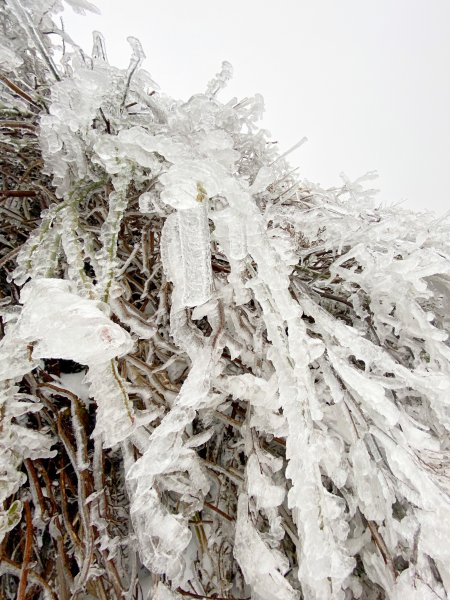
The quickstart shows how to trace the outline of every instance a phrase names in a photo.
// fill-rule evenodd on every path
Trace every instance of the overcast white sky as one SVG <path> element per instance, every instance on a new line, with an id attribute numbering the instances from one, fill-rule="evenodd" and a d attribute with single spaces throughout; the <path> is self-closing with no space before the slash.
<path id="1" fill-rule="evenodd" d="M 284 151 L 306 135 L 310 141 L 290 157 L 291 165 L 300 167 L 300 177 L 329 186 L 339 183 L 339 173 L 343 171 L 353 179 L 371 170 L 379 171 L 380 202 L 385 204 L 401 202 L 418 210 L 433 210 L 440 214 L 450 209 L 450 0 L 190 0 L 93 0 L 103 14 L 80 17 L 68 10 L 64 18 L 67 31 L 90 53 L 92 29 L 105 34 L 110 62 L 118 66 L 127 66 L 130 52 L 126 39 L 130 34 L 140 39 L 147 56 L 145 67 L 166 93 L 184 99 L 204 90 L 207 82 L 219 69 L 223 59 L 234 65 L 234 79 L 222 96 L 222 100 L 261 93 L 267 102 L 263 124 Z"/>

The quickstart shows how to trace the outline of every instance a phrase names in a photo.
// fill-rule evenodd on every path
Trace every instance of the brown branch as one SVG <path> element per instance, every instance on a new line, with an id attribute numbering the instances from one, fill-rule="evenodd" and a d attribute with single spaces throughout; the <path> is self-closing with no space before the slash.
<path id="1" fill-rule="evenodd" d="M 214 505 L 210 503 L 205 501 L 204 503 L 205 507 L 206 507 L 215 512 L 227 520 L 233 523 L 235 519 Z"/>
<path id="2" fill-rule="evenodd" d="M 69 506 L 66 489 L 66 475 L 64 469 L 65 468 L 61 468 L 59 473 L 60 479 L 60 484 L 61 506 L 62 516 L 66 531 L 71 539 L 73 545 L 80 549 L 82 546 L 80 538 L 76 532 L 70 519 L 68 506 Z"/>
<path id="3" fill-rule="evenodd" d="M 313 291 L 319 295 L 324 298 L 344 304 L 349 307 L 353 309 L 353 304 L 344 298 L 328 292 L 326 292 L 317 288 L 313 288 Z"/>
<path id="4" fill-rule="evenodd" d="M 25 547 L 23 556 L 22 567 L 17 597 L 18 600 L 25 600 L 26 596 L 27 581 L 28 579 L 29 564 L 31 556 L 33 537 L 33 530 L 32 519 L 29 501 L 25 501 L 24 506 L 26 525 L 26 532 Z"/>
<path id="5" fill-rule="evenodd" d="M 38 108 L 41 109 L 39 105 L 28 93 L 23 90 L 18 86 L 3 75 L 0 74 L 0 81 L 7 87 L 12 91 L 18 95 L 29 103 Z"/>
<path id="6" fill-rule="evenodd" d="M 390 568 L 394 578 L 394 580 L 398 577 L 398 573 L 396 569 L 392 558 L 387 547 L 383 538 L 378 530 L 377 524 L 373 521 L 367 520 L 367 524 L 369 529 L 371 533 L 372 538 L 375 544 L 378 548 L 386 565 Z"/>
<path id="7" fill-rule="evenodd" d="M 220 272 L 230 273 L 231 271 L 230 267 L 227 265 L 226 265 L 212 261 L 212 267 L 213 271 Z"/>
<path id="8" fill-rule="evenodd" d="M 53 600 L 58 600 L 55 594 L 51 588 L 44 579 L 32 571 L 30 570 L 28 574 L 28 579 L 33 583 L 40 585 L 47 592 L 49 597 Z M 20 576 L 21 568 L 19 564 L 11 560 L 6 557 L 2 556 L 2 568 L 3 572 L 9 573 L 18 577 Z"/>
<path id="9" fill-rule="evenodd" d="M 108 134 L 111 134 L 111 126 L 110 122 L 106 117 L 101 107 L 100 106 L 99 111 L 100 113 L 104 122 L 105 122 L 106 128 Z"/>
<path id="10" fill-rule="evenodd" d="M 0 127 L 4 127 L 14 129 L 26 129 L 32 131 L 32 132 L 37 134 L 38 130 L 36 126 L 30 123 L 16 121 L 8 120 L 0 120 Z"/>
<path id="11" fill-rule="evenodd" d="M 12 250 L 0 259 L 0 268 L 1 268 L 16 257 L 19 253 L 20 252 L 21 246 L 18 247 Z"/>
<path id="12" fill-rule="evenodd" d="M 252 598 L 248 597 L 241 599 L 235 599 L 235 598 L 231 596 L 227 598 L 223 597 L 215 596 L 211 596 L 198 594 L 181 589 L 183 588 L 178 587 L 176 591 L 181 595 L 193 598 L 211 600 L 252 600 L 250 599 Z"/>
<path id="13" fill-rule="evenodd" d="M 37 196 L 37 192 L 34 190 L 8 190 L 2 189 L 4 190 L 0 190 L 0 198 L 6 197 L 33 197 Z"/>
<path id="14" fill-rule="evenodd" d="M 30 483 L 33 486 L 43 515 L 47 512 L 47 508 L 45 498 L 43 494 L 42 490 L 33 462 L 29 459 L 25 459 L 24 463 L 26 468 Z"/>

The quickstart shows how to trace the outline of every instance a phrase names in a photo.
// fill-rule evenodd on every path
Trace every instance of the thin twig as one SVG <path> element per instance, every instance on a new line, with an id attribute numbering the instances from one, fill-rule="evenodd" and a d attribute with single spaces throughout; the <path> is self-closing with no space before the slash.
<path id="1" fill-rule="evenodd" d="M 2 189 L 4 190 L 0 190 L 0 198 L 6 197 L 33 197 L 37 195 L 37 192 L 34 190 L 8 190 Z"/>
<path id="2" fill-rule="evenodd" d="M 203 595 L 192 592 L 187 591 L 182 589 L 183 588 L 178 587 L 176 591 L 181 595 L 193 598 L 211 600 L 252 600 L 250 599 L 252 598 L 248 597 L 241 599 L 237 599 L 232 596 L 230 596 L 226 598 L 225 597 L 213 596 Z"/>
<path id="3" fill-rule="evenodd" d="M 0 574 L 9 573 L 18 577 L 20 576 L 21 570 L 21 566 L 17 563 L 11 560 L 4 556 L 2 556 L 0 567 Z M 58 600 L 57 597 L 51 588 L 44 579 L 32 571 L 30 569 L 28 572 L 28 580 L 33 583 L 40 585 L 47 593 L 51 600 Z"/>
<path id="4" fill-rule="evenodd" d="M 28 500 L 24 502 L 24 507 L 26 526 L 25 548 L 23 555 L 22 566 L 19 584 L 17 596 L 17 600 L 25 600 L 29 568 L 29 564 L 31 556 L 33 537 L 33 530 L 32 517 L 29 502 Z"/>
<path id="5" fill-rule="evenodd" d="M 3 75 L 0 74 L 0 81 L 12 91 L 31 104 L 39 109 L 42 109 L 39 105 L 28 93 L 23 90 L 18 86 Z"/>

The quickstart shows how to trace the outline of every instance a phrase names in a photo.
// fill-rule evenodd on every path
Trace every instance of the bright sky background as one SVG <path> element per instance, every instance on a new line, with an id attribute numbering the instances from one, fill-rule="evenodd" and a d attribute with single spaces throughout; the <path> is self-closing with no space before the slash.
<path id="1" fill-rule="evenodd" d="M 354 178 L 374 169 L 379 173 L 380 202 L 384 204 L 401 202 L 418 210 L 433 210 L 440 214 L 450 209 L 450 0 L 220 0 L 93 0 L 103 14 L 80 17 L 68 9 L 64 17 L 66 29 L 78 43 L 90 53 L 92 30 L 100 30 L 106 38 L 109 60 L 118 67 L 127 66 L 130 52 L 126 39 L 130 34 L 140 39 L 147 56 L 145 67 L 166 94 L 185 99 L 204 90 L 208 81 L 219 69 L 223 59 L 234 65 L 234 79 L 222 94 L 222 100 L 261 93 L 265 97 L 266 111 L 263 123 L 283 151 L 307 135 L 309 142 L 290 156 L 291 165 L 300 167 L 300 177 L 329 186 L 338 184 L 340 171 Z"/>

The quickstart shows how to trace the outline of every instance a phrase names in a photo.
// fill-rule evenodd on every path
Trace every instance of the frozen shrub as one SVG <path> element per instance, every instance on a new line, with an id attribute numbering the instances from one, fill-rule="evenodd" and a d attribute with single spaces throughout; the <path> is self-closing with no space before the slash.
<path id="1" fill-rule="evenodd" d="M 164 95 L 141 66 L 144 55 L 139 42 L 131 37 L 130 67 L 123 71 L 108 64 L 102 36 L 95 34 L 92 56 L 83 55 L 54 18 L 63 5 L 52 0 L 0 0 L 2 39 L 0 43 L 0 209 L 1 213 L 0 476 L 1 596 L 7 598 L 210 598 L 269 600 L 379 598 L 444 598 L 450 592 L 449 401 L 450 228 L 447 221 L 397 208 L 379 208 L 364 178 L 328 190 L 294 179 L 285 160 L 256 123 L 263 109 L 262 98 L 218 100 L 232 72 L 227 62 L 203 92 L 182 103 Z M 65 0 L 79 11 L 93 8 L 83 0 Z"/>

